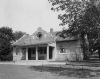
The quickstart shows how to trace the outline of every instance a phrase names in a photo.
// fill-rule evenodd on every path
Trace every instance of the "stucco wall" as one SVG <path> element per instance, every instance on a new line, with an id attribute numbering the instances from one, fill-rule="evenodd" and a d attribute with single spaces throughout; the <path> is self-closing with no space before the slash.
<path id="1" fill-rule="evenodd" d="M 55 60 L 58 61 L 78 61 L 83 60 L 82 50 L 80 46 L 80 41 L 67 41 L 63 42 L 57 42 L 56 47 L 57 53 L 56 51 L 57 55 Z M 64 48 L 65 49 L 65 53 L 60 53 L 60 48 Z"/>
<path id="2" fill-rule="evenodd" d="M 16 61 L 21 60 L 26 58 L 26 57 L 25 55 L 23 59 L 23 57 L 22 48 L 20 48 L 14 47 L 13 50 L 13 61 Z M 16 53 L 17 51 L 17 55 Z"/>

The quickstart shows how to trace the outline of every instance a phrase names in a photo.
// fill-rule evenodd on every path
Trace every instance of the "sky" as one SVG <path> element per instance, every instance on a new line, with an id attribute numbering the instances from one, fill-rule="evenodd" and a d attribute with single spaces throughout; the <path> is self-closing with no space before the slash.
<path id="1" fill-rule="evenodd" d="M 51 9 L 52 6 L 51 5 L 48 1 L 49 0 L 0 0 L 0 27 L 5 26 L 7 26 L 11 28 L 15 31 L 22 31 L 27 33 L 31 35 L 32 34 L 36 31 L 38 27 L 42 27 L 42 29 L 48 32 L 50 31 L 50 28 L 53 28 L 54 31 L 57 31 L 62 29 L 62 26 L 59 26 L 59 25 L 61 21 L 60 20 L 59 21 L 57 17 L 58 13 L 57 12 L 53 12 Z"/>

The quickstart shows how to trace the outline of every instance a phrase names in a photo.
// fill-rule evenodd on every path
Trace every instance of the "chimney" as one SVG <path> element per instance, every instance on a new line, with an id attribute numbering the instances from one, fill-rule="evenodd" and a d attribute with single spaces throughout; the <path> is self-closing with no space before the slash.
<path id="1" fill-rule="evenodd" d="M 53 28 L 50 28 L 50 33 L 53 33 Z"/>

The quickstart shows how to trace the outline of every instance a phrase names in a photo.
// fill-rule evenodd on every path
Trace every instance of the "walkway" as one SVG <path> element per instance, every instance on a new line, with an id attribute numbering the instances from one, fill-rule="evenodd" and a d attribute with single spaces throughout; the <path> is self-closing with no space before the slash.
<path id="1" fill-rule="evenodd" d="M 21 60 L 23 61 L 15 61 L 17 62 L 12 61 L 8 62 L 10 61 L 6 62 L 8 61 L 2 62 L 0 62 L 0 64 L 5 64 L 18 65 L 28 65 L 26 66 L 30 65 L 28 66 L 32 65 L 36 66 L 41 65 L 51 65 L 49 64 L 54 65 L 65 65 L 67 63 L 65 62 L 54 62 L 44 61 L 40 60 L 42 61 L 27 61 Z"/>
<path id="2" fill-rule="evenodd" d="M 85 69 L 96 70 L 100 70 L 100 61 L 90 62 L 85 61 L 81 62 L 54 62 L 40 61 L 27 61 L 29 62 L 25 61 L 20 61 L 18 62 L 0 62 L 0 64 L 5 64 L 16 65 L 20 65 L 33 66 L 43 66 L 56 67 L 69 68 L 81 69 Z"/>

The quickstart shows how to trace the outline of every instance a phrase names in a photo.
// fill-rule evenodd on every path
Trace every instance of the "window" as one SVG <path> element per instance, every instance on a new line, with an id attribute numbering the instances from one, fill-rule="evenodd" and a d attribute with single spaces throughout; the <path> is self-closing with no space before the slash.
<path id="1" fill-rule="evenodd" d="M 45 48 L 44 50 L 44 54 L 46 54 L 47 50 Z"/>
<path id="2" fill-rule="evenodd" d="M 26 48 L 22 48 L 22 53 L 26 53 Z"/>
<path id="3" fill-rule="evenodd" d="M 39 54 L 46 54 L 47 50 L 46 51 L 46 47 L 42 47 L 38 49 Z"/>
<path id="4" fill-rule="evenodd" d="M 17 56 L 20 51 L 17 47 L 16 52 L 16 54 Z"/>
<path id="5" fill-rule="evenodd" d="M 34 49 L 36 48 L 32 49 L 32 55 L 35 55 L 36 53 L 36 49 Z"/>
<path id="6" fill-rule="evenodd" d="M 65 53 L 65 48 L 60 48 L 60 53 Z"/>
<path id="7" fill-rule="evenodd" d="M 26 48 L 22 48 L 21 51 L 22 55 L 21 60 L 26 60 Z"/>
<path id="8" fill-rule="evenodd" d="M 18 55 L 18 50 L 16 50 L 16 55 Z"/>

